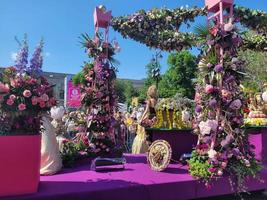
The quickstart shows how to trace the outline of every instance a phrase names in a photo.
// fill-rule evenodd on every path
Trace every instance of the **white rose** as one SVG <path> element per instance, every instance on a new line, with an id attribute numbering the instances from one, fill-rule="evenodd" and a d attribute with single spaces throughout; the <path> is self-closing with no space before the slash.
<path id="1" fill-rule="evenodd" d="M 213 159 L 217 154 L 217 153 L 214 149 L 210 149 L 208 152 L 208 155 L 210 159 Z"/>

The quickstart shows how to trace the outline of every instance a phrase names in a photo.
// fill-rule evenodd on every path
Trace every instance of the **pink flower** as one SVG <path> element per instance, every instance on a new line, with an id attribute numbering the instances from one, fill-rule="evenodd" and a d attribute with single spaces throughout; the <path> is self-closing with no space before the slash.
<path id="1" fill-rule="evenodd" d="M 42 100 L 44 101 L 48 101 L 49 100 L 49 96 L 47 94 L 43 94 L 41 97 Z"/>
<path id="2" fill-rule="evenodd" d="M 214 92 L 214 87 L 211 85 L 206 85 L 205 90 L 206 93 L 209 94 Z"/>
<path id="3" fill-rule="evenodd" d="M 216 172 L 216 168 L 210 168 L 207 170 L 211 173 L 215 173 Z"/>
<path id="4" fill-rule="evenodd" d="M 22 111 L 26 109 L 26 105 L 22 103 L 21 102 L 18 106 L 18 108 L 21 112 Z"/>
<path id="5" fill-rule="evenodd" d="M 10 99 L 14 101 L 16 98 L 17 97 L 13 94 L 9 96 L 9 100 Z"/>
<path id="6" fill-rule="evenodd" d="M 32 94 L 30 90 L 24 90 L 23 95 L 24 97 L 29 98 Z"/>
<path id="7" fill-rule="evenodd" d="M 6 103 L 8 104 L 6 105 L 11 105 L 9 106 L 13 105 L 14 101 L 13 100 L 9 98 Z"/>
<path id="8" fill-rule="evenodd" d="M 41 108 L 44 108 L 46 105 L 44 101 L 40 101 L 39 104 Z"/>
<path id="9" fill-rule="evenodd" d="M 97 98 L 101 98 L 103 96 L 102 92 L 97 92 L 96 95 Z"/>
<path id="10" fill-rule="evenodd" d="M 16 88 L 17 87 L 19 86 L 18 80 L 16 79 L 11 79 L 10 82 L 11 86 Z"/>
<path id="11" fill-rule="evenodd" d="M 1 82 L 0 83 L 0 93 L 8 93 L 9 91 L 9 87 L 6 83 L 6 85 Z"/>
<path id="12" fill-rule="evenodd" d="M 93 88 L 91 87 L 87 87 L 85 88 L 86 92 L 91 93 L 93 92 Z"/>
<path id="13" fill-rule="evenodd" d="M 33 96 L 31 100 L 32 100 L 32 105 L 37 105 L 38 101 L 38 98 L 35 96 Z"/>

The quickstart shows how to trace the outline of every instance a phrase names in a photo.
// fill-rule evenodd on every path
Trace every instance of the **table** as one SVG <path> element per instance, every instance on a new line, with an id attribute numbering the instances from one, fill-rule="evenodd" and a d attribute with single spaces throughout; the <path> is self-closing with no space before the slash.
<path id="1" fill-rule="evenodd" d="M 166 171 L 162 172 L 158 172 L 152 171 L 146 163 L 146 155 L 125 155 L 127 162 L 125 170 L 121 171 L 106 172 L 98 173 L 90 170 L 89 162 L 75 168 L 63 170 L 60 174 L 49 176 L 42 176 L 38 193 L 30 195 L 0 198 L 0 200 L 182 200 L 199 198 L 232 193 L 228 179 L 228 177 L 221 178 L 213 182 L 212 189 L 208 190 L 203 184 L 199 182 L 189 175 L 186 167 L 176 164 L 170 164 Z M 248 181 L 247 185 L 250 191 L 253 191 L 263 189 L 267 187 L 267 171 L 265 168 L 260 175 L 266 181 L 264 183 L 253 180 Z"/>

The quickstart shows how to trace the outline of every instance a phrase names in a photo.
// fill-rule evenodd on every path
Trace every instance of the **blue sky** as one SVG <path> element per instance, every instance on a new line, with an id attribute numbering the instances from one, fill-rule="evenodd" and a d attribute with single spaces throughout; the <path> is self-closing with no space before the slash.
<path id="1" fill-rule="evenodd" d="M 42 36 L 45 40 L 44 59 L 44 65 L 43 69 L 46 71 L 72 73 L 76 73 L 81 70 L 81 65 L 88 58 L 79 44 L 79 35 L 86 32 L 92 35 L 94 31 L 93 22 L 93 9 L 98 5 L 105 5 L 107 9 L 112 10 L 113 16 L 117 16 L 129 14 L 141 9 L 147 10 L 156 7 L 163 7 L 174 8 L 186 5 L 204 7 L 204 0 L 110 0 L 0 0 L 0 66 L 9 66 L 13 64 L 12 58 L 19 47 L 14 39 L 15 36 L 22 39 L 25 32 L 28 36 L 31 53 L 35 46 Z M 122 50 L 116 57 L 120 62 L 118 77 L 123 78 L 127 78 L 140 79 L 145 77 L 145 65 L 150 61 L 151 57 L 155 50 L 150 50 L 145 46 L 129 39 L 123 39 L 119 33 L 115 33 L 111 28 L 110 33 L 110 39 L 116 38 L 121 46 Z M 267 10 L 266 0 L 235 0 L 236 4 L 255 9 Z M 164 53 L 161 62 L 163 72 L 167 69 L 166 61 L 168 53 Z M 196 23 L 204 23 L 205 19 L 199 18 Z"/>

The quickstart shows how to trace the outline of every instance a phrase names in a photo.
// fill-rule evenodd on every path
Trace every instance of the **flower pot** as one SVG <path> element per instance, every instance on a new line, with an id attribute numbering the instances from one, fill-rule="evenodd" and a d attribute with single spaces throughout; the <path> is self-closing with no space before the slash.
<path id="1" fill-rule="evenodd" d="M 37 192 L 39 182 L 40 178 L 40 167 L 41 135 L 17 135 L 15 136 L 0 136 L 0 185 L 0 196 L 6 196 L 28 194 Z"/>

